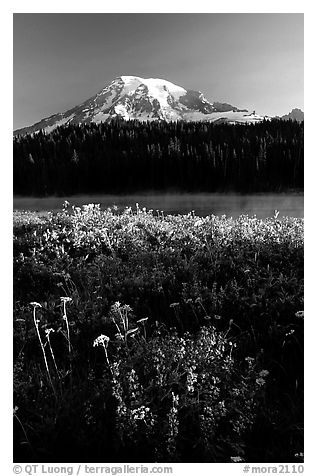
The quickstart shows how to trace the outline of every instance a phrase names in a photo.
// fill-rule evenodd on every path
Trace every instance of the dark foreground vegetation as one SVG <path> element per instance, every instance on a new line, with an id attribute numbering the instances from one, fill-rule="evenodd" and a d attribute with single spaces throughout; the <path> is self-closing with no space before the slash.
<path id="1" fill-rule="evenodd" d="M 300 461 L 303 444 L 303 220 L 291 218 L 259 220 L 243 216 L 235 220 L 223 217 L 165 216 L 138 209 L 118 213 L 115 209 L 102 212 L 98 206 L 88 206 L 42 217 L 35 214 L 15 212 L 14 220 L 14 461 L 51 462 L 220 462 L 240 461 L 283 462 Z"/>
<path id="2" fill-rule="evenodd" d="M 13 144 L 14 168 L 14 193 L 22 195 L 68 195 L 82 193 L 130 193 L 146 189 L 163 191 L 170 190 L 189 192 L 220 192 L 229 191 L 242 193 L 265 192 L 276 192 L 303 189 L 304 133 L 304 123 L 278 120 L 266 121 L 256 124 L 237 125 L 196 122 L 147 122 L 115 120 L 109 123 L 62 126 L 51 132 L 15 137 Z"/>

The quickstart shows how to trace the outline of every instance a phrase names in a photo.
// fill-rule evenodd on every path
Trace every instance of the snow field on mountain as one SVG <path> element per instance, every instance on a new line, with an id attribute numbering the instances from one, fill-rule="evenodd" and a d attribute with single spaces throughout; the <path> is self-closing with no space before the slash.
<path id="1" fill-rule="evenodd" d="M 56 122 L 52 125 L 45 128 L 46 133 L 48 133 L 50 132 L 59 126 L 65 125 L 66 124 L 72 120 L 75 115 L 76 114 L 72 114 L 72 115 L 65 117 L 62 119 Z"/>

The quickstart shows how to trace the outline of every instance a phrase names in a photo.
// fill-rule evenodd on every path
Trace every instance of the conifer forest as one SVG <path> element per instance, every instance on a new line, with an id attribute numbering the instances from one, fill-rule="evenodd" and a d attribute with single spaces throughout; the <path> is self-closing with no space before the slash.
<path id="1" fill-rule="evenodd" d="M 275 120 L 246 125 L 216 124 L 204 122 L 146 122 L 114 120 L 108 123 L 60 126 L 50 133 L 40 132 L 34 135 L 15 136 L 13 146 L 14 168 L 14 194 L 40 196 L 85 193 L 126 193 L 144 190 L 171 190 L 189 192 L 225 192 L 229 191 L 241 193 L 274 192 L 303 189 L 303 169 L 304 159 L 303 146 L 304 122 Z"/>

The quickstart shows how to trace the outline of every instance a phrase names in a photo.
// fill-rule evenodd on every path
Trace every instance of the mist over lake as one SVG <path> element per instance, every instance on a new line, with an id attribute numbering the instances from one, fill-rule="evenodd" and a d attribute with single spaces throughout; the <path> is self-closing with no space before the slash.
<path id="1" fill-rule="evenodd" d="M 137 202 L 140 208 L 145 207 L 149 210 L 158 210 L 168 214 L 186 214 L 193 211 L 200 216 L 205 216 L 210 214 L 236 217 L 242 214 L 254 215 L 262 219 L 274 216 L 275 210 L 279 211 L 280 216 L 290 216 L 303 219 L 304 213 L 304 194 L 265 194 L 261 195 L 217 194 L 168 194 L 142 194 L 120 195 L 81 195 L 61 197 L 46 197 L 42 198 L 32 197 L 14 197 L 13 205 L 15 210 L 46 211 L 60 211 L 65 200 L 76 206 L 81 206 L 89 203 L 100 204 L 102 209 L 116 205 L 120 209 L 127 207 L 135 208 Z"/>

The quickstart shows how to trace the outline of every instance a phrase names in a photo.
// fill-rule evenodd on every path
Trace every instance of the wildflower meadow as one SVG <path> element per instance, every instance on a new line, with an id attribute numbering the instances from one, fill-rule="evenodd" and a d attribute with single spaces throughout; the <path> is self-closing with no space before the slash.
<path id="1" fill-rule="evenodd" d="M 159 211 L 134 208 L 101 210 L 97 204 L 77 208 L 65 203 L 63 211 L 44 215 L 28 212 L 14 212 L 14 461 L 61 462 L 83 461 L 88 462 L 259 462 L 300 461 L 303 450 L 303 219 L 275 216 L 263 220 L 244 215 L 234 219 L 225 216 L 165 215 Z"/>

